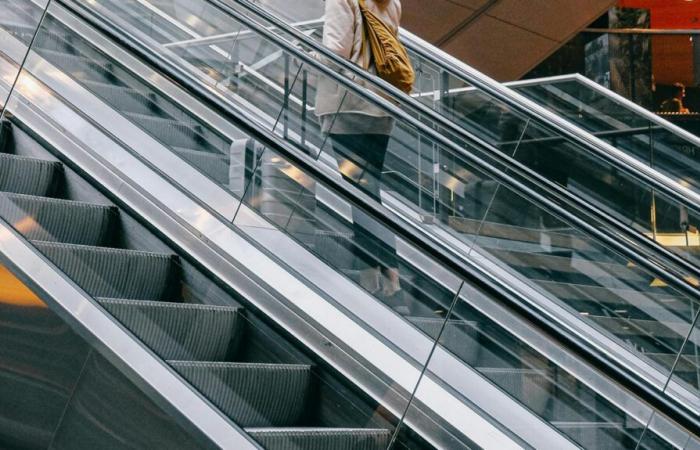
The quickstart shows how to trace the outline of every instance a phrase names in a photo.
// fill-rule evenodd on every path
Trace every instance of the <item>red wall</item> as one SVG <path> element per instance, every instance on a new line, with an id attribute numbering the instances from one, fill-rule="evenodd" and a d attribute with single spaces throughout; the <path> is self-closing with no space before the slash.
<path id="1" fill-rule="evenodd" d="M 622 7 L 651 9 L 651 24 L 652 28 L 693 29 L 700 28 L 700 0 L 689 1 L 681 0 L 619 0 L 618 5 Z"/>
<path id="2" fill-rule="evenodd" d="M 660 84 L 670 84 L 679 81 L 687 85 L 697 84 L 700 80 L 694 80 L 693 61 L 693 45 L 688 36 L 654 36 L 652 40 L 652 68 L 656 82 Z M 700 29 L 700 0 L 687 1 L 683 0 L 619 0 L 618 6 L 623 7 L 649 9 L 651 13 L 651 27 L 669 29 Z M 696 39 L 700 39 L 699 35 Z"/>

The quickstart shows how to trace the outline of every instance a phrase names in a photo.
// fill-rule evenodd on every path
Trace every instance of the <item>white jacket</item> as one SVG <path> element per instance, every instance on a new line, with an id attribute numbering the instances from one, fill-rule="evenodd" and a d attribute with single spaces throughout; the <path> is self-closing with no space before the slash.
<path id="1" fill-rule="evenodd" d="M 362 43 L 365 33 L 358 0 L 326 0 L 324 29 L 323 34 L 323 44 L 330 50 L 364 69 L 368 68 L 370 61 L 370 52 L 369 45 L 365 45 L 364 52 Z M 377 117 L 387 117 L 386 113 L 379 108 L 350 93 L 345 96 L 346 90 L 324 76 L 319 80 L 316 103 L 316 115 L 321 116 L 333 114 L 339 111 L 343 113 L 354 113 Z M 400 0 L 365 0 L 367 7 L 397 33 L 401 17 L 401 5 Z M 374 72 L 374 67 L 370 67 L 369 71 Z"/>

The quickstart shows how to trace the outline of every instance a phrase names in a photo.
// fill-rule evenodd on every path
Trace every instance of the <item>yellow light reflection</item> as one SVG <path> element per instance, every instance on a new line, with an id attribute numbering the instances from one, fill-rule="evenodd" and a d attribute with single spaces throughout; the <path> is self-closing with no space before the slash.
<path id="1" fill-rule="evenodd" d="M 668 285 L 663 281 L 657 278 L 654 278 L 650 284 L 651 287 L 667 287 Z"/>
<path id="2" fill-rule="evenodd" d="M 22 234 L 26 234 L 35 229 L 39 227 L 39 224 L 31 217 L 27 216 L 14 224 L 14 228 Z"/>
<path id="3" fill-rule="evenodd" d="M 690 276 L 686 276 L 685 279 L 686 281 L 695 287 L 700 287 L 700 281 L 694 277 Z"/>
<path id="4" fill-rule="evenodd" d="M 0 304 L 4 304 L 22 307 L 35 307 L 46 308 L 45 303 L 39 299 L 36 295 L 19 280 L 4 266 L 0 266 Z"/>
<path id="5" fill-rule="evenodd" d="M 293 180 L 307 189 L 313 188 L 313 181 L 300 170 L 293 166 L 288 166 L 280 171 Z"/>
<path id="6" fill-rule="evenodd" d="M 353 180 L 357 180 L 361 172 L 361 168 L 349 160 L 343 160 L 339 166 L 339 171 L 345 176 Z"/>
<path id="7" fill-rule="evenodd" d="M 687 247 L 689 246 L 696 247 L 700 246 L 700 234 L 688 232 L 690 233 L 658 233 L 654 236 L 652 233 L 647 233 L 648 237 L 655 240 L 664 246 L 675 247 Z"/>
<path id="8" fill-rule="evenodd" d="M 20 91 L 26 97 L 30 100 L 35 101 L 41 98 L 46 94 L 44 89 L 40 83 L 36 81 L 33 77 L 29 76 L 25 73 L 23 73 L 18 81 L 17 86 Z"/>

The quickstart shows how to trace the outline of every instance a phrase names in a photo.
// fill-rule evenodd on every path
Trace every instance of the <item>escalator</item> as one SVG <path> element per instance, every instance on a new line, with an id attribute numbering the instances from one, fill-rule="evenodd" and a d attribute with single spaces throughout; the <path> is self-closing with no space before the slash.
<path id="1" fill-rule="evenodd" d="M 512 88 L 609 143 L 642 161 L 686 187 L 698 190 L 698 177 L 697 156 L 700 142 L 696 136 L 582 76 L 575 74 L 564 76 L 522 81 L 507 84 Z"/>
<path id="2" fill-rule="evenodd" d="M 358 288 L 356 237 L 349 225 L 363 208 L 334 191 L 331 174 L 324 185 L 312 171 L 292 165 L 279 137 L 297 132 L 292 112 L 286 117 L 272 101 L 277 93 L 266 84 L 238 84 L 238 93 L 256 108 L 232 123 L 212 113 L 160 75 L 62 9 L 54 5 L 36 38 L 12 99 L 5 131 L 7 174 L 21 175 L 21 183 L 44 184 L 45 190 L 7 196 L 5 216 L 20 229 L 25 217 L 53 232 L 40 232 L 30 226 L 24 235 L 137 336 L 226 415 L 267 448 L 386 448 L 395 432 L 394 448 L 466 447 L 495 445 L 605 448 L 650 448 L 683 447 L 693 438 L 647 404 L 552 341 L 539 329 L 488 298 L 499 293 L 469 286 L 405 240 L 398 240 L 405 295 L 400 304 Z M 301 292 L 289 275 L 258 273 L 272 290 L 291 293 L 298 310 L 307 298 L 314 299 L 301 316 L 323 315 L 325 304 L 314 290 L 324 290 L 344 312 L 366 323 L 427 370 L 427 377 L 405 382 L 398 375 L 385 392 L 367 387 L 355 373 L 344 378 L 337 359 L 353 350 L 290 336 L 288 323 L 271 323 L 271 311 L 243 292 L 233 293 L 222 270 L 182 251 L 188 240 L 173 244 L 177 237 L 147 219 L 152 210 L 124 199 L 139 194 L 154 204 L 165 203 L 197 240 L 208 241 L 242 262 L 264 246 L 274 253 L 266 256 L 316 287 Z M 602 305 L 580 286 L 590 279 L 600 284 L 600 269 L 608 274 L 603 293 L 616 294 L 600 312 L 602 324 L 609 304 L 638 301 L 643 311 L 692 322 L 694 302 L 670 286 L 660 287 L 658 300 L 645 287 L 652 276 L 569 225 L 557 230 L 548 245 L 571 265 L 562 264 L 555 254 L 540 254 L 539 234 L 529 237 L 520 229 L 494 225 L 488 234 L 465 233 L 489 253 L 542 279 L 564 289 L 575 285 L 590 311 Z M 681 351 L 688 366 L 670 364 L 675 377 L 685 380 L 695 374 L 689 349 L 677 338 L 686 330 L 666 335 L 654 332 L 660 321 L 629 316 L 617 331 L 660 350 L 659 362 Z M 13 12 L 3 24 L 7 70 L 23 58 L 11 45 L 32 42 L 33 29 L 25 24 L 42 13 L 35 3 L 3 5 Z M 464 428 L 448 429 L 460 421 L 446 416 L 459 405 L 448 402 L 442 410 L 428 402 L 445 401 L 443 390 L 473 409 Z M 123 179 L 110 185 L 86 161 L 91 158 L 123 171 Z M 381 339 L 376 348 L 357 354 L 381 369 Z M 79 159 L 51 129 L 88 148 Z M 393 232 L 369 214 L 367 231 L 379 235 Z M 256 245 L 227 243 L 234 229 Z M 427 416 L 437 427 L 419 421 L 422 411 L 438 412 Z M 46 125 L 29 120 L 32 105 Z M 321 256 L 337 273 L 310 260 Z M 143 181 L 132 195 L 127 179 Z M 11 192 L 18 178 L 8 175 L 6 185 Z M 213 229 L 207 218 L 216 217 L 224 224 Z M 62 173 L 66 182 L 56 182 L 50 172 Z M 450 388 L 430 385 L 434 376 Z M 476 416 L 491 416 L 477 428 Z M 252 270 L 260 264 L 252 259 L 245 268 Z M 574 248 L 587 258 L 566 254 Z M 276 112 L 266 119 L 264 107 Z M 115 146 L 132 147 L 118 154 Z M 431 338 L 442 344 L 431 350 Z"/>
<path id="3" fill-rule="evenodd" d="M 628 234 L 631 229 L 652 237 L 681 230 L 682 217 L 696 218 L 690 199 L 666 196 L 667 192 L 604 160 L 579 143 L 564 141 L 549 129 L 482 92 L 475 95 L 515 131 L 511 141 L 502 139 L 491 115 L 481 107 L 463 121 L 465 128 L 486 137 L 496 148 L 484 152 L 473 140 L 466 144 L 472 153 L 499 164 L 507 163 L 493 152 L 515 153 L 520 162 L 557 181 L 566 180 L 568 189 L 530 191 L 568 195 L 569 204 L 556 200 L 557 217 L 474 169 L 470 155 L 440 147 L 439 141 L 408 126 L 398 126 L 391 141 L 383 202 L 433 233 L 449 250 L 467 257 L 474 255 L 496 261 L 497 268 L 538 288 L 536 294 L 528 292 L 544 311 L 578 332 L 583 321 L 589 340 L 606 349 L 624 367 L 632 367 L 663 390 L 675 384 L 667 376 L 690 384 L 671 395 L 696 411 L 696 360 L 692 334 L 697 311 L 694 298 L 697 275 L 692 248 L 681 238 L 664 248 Z M 204 1 L 197 6 L 198 21 L 188 20 L 194 12 L 192 3 L 132 1 L 94 8 L 124 29 L 134 23 L 149 35 L 135 33 L 142 42 L 154 41 L 155 50 L 184 68 L 218 94 L 251 104 L 250 113 L 289 141 L 333 166 L 334 161 L 313 117 L 313 81 L 314 75 L 271 42 L 273 38 L 258 38 L 239 22 Z M 467 84 L 452 73 L 435 73 L 429 97 L 419 93 L 418 98 L 448 116 L 455 116 L 465 105 L 442 95 Z M 538 151 L 554 151 L 548 164 L 539 163 Z M 569 169 L 562 175 L 560 155 L 567 155 Z M 591 214 L 572 225 L 579 208 Z M 146 5 L 152 13 L 146 20 L 139 9 Z M 556 146 L 542 148 L 542 140 L 556 142 Z M 422 82 L 426 82 L 429 67 L 422 67 Z M 279 35 L 286 36 L 275 24 L 268 24 Z M 666 275 L 669 267 L 676 267 L 675 275 Z M 309 35 L 318 26 L 307 23 Z M 455 129 L 445 127 L 445 133 L 452 136 Z M 597 223 L 606 231 L 595 233 Z M 240 57 L 240 63 L 231 63 L 233 57 Z M 522 211 L 515 218 L 512 210 Z"/>
<path id="4" fill-rule="evenodd" d="M 321 417 L 342 405 L 343 413 L 352 416 L 355 405 L 347 398 L 321 400 L 316 392 L 321 375 L 309 360 L 294 352 L 293 346 L 257 321 L 254 314 L 176 255 L 114 205 L 107 202 L 27 134 L 13 127 L 5 136 L 5 152 L 0 155 L 0 189 L 3 193 L 0 215 L 17 229 L 38 250 L 159 357 L 215 404 L 226 416 L 245 429 L 246 433 L 266 448 L 289 448 L 294 445 L 310 448 L 386 448 L 391 436 L 388 429 L 380 427 L 354 428 L 345 421 L 336 428 L 323 426 Z M 30 384 L 55 375 L 63 375 L 69 368 L 33 365 L 33 374 L 3 383 L 3 401 L 16 406 L 4 412 L 3 423 L 18 423 L 21 416 L 34 417 L 39 433 L 28 433 L 17 448 L 46 448 L 44 435 L 52 430 L 39 428 L 41 423 L 56 422 L 61 413 L 51 401 L 13 401 L 12 392 L 37 392 Z M 122 437 L 101 425 L 120 426 L 119 421 L 103 415 L 103 402 L 85 400 L 62 417 L 61 422 L 74 432 L 50 448 L 90 448 L 92 442 L 103 448 L 117 448 L 123 446 Z M 189 448 L 190 443 L 163 439 L 153 445 L 157 448 Z M 109 378 L 83 388 L 99 397 Z M 74 337 L 70 334 L 51 343 L 56 348 L 69 348 Z M 4 363 L 6 376 L 18 368 L 19 361 L 10 356 Z M 0 434 L 0 442 L 17 433 L 13 426 L 7 426 Z M 9 324 L 41 319 L 3 315 L 3 322 L 12 316 Z M 110 372 L 96 361 L 93 379 Z M 205 295 L 210 304 L 198 303 Z M 145 447 L 148 439 L 136 444 Z"/>

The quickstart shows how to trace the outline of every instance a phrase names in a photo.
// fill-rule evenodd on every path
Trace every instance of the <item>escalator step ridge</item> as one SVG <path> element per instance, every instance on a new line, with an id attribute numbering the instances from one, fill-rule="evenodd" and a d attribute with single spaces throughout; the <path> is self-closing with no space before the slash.
<path id="1" fill-rule="evenodd" d="M 32 241 L 35 246 L 74 281 L 94 297 L 127 298 L 146 300 L 160 300 L 169 296 L 176 287 L 171 278 L 174 272 L 176 255 L 139 251 L 39 241 Z"/>
<path id="2" fill-rule="evenodd" d="M 39 159 L 22 156 L 13 155 L 5 153 L 0 153 L 0 191 L 21 194 L 41 196 L 51 196 L 54 192 L 56 186 L 57 176 L 62 170 L 63 166 L 60 162 Z"/>
<path id="3" fill-rule="evenodd" d="M 232 343 L 239 333 L 243 323 L 240 317 L 241 307 L 226 307 L 195 304 L 116 299 L 99 299 L 98 302 L 129 329 L 150 348 L 163 359 L 176 360 L 217 361 L 225 359 Z"/>
<path id="4" fill-rule="evenodd" d="M 238 305 L 233 306 L 217 305 L 212 305 L 196 303 L 187 303 L 163 300 L 159 301 L 134 299 L 106 298 L 97 298 L 98 301 L 113 304 L 117 304 L 143 306 L 147 306 L 155 308 L 167 308 L 191 310 L 202 310 L 228 312 L 241 312 L 244 308 Z"/>
<path id="5" fill-rule="evenodd" d="M 285 449 L 304 450 L 330 449 L 337 450 L 382 450 L 388 447 L 392 432 L 386 429 L 326 428 L 252 428 L 248 427 L 244 430 L 254 439 L 268 450 L 281 450 Z"/>
<path id="6" fill-rule="evenodd" d="M 308 364 L 296 364 L 274 363 L 242 362 L 232 362 L 190 361 L 181 361 L 173 360 L 168 363 L 175 366 L 209 368 L 230 368 L 253 369 L 288 370 L 289 371 L 307 371 L 311 370 L 313 366 Z"/>
<path id="7" fill-rule="evenodd" d="M 176 258 L 174 254 L 154 252 L 143 250 L 104 247 L 76 244 L 35 240 L 34 243 L 47 247 L 57 248 L 72 249 L 79 251 L 91 252 L 108 255 L 109 254 L 118 255 L 122 254 L 124 255 L 167 258 Z"/>
<path id="8" fill-rule="evenodd" d="M 0 216 L 14 225 L 28 240 L 47 241 L 96 246 L 107 245 L 112 238 L 111 232 L 118 216 L 118 210 L 112 206 L 95 204 L 21 194 L 3 193 L 0 197 Z"/>
<path id="9" fill-rule="evenodd" d="M 185 361 L 169 361 L 172 367 L 199 390 L 236 423 L 243 427 L 261 427 L 294 426 L 300 423 L 303 417 L 311 387 L 311 366 L 291 364 L 229 363 L 190 362 Z"/>
<path id="10" fill-rule="evenodd" d="M 152 134 L 168 145 L 185 148 L 191 148 L 192 145 L 205 151 L 215 152 L 218 149 L 210 143 L 211 139 L 207 138 L 202 134 L 203 130 L 198 130 L 199 125 L 178 120 L 168 117 L 160 117 L 150 114 L 142 114 L 131 112 L 122 113 L 134 123 L 140 124 Z M 219 139 L 218 145 L 222 145 L 224 142 Z"/>

